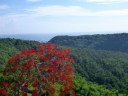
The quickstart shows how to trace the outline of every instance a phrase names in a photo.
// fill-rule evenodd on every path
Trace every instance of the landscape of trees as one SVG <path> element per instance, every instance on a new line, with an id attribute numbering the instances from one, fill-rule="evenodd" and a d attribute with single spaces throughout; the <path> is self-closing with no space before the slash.
<path id="1" fill-rule="evenodd" d="M 99 35 L 100 34 L 94 35 L 89 35 L 73 36 L 56 36 L 50 40 L 51 43 L 60 45 L 65 46 L 79 48 L 86 48 L 90 49 L 103 50 L 112 51 L 116 52 L 114 51 L 127 52 L 128 54 L 128 33 L 122 33 L 118 34 L 105 34 L 101 35 L 103 34 Z"/>
<path id="2" fill-rule="evenodd" d="M 108 46 L 106 47 L 107 51 L 104 49 L 105 50 L 94 49 L 94 44 L 92 50 L 90 46 L 87 50 L 87 48 L 73 46 L 71 47 L 69 46 L 70 50 L 70 57 L 74 58 L 75 63 L 70 66 L 74 67 L 73 74 L 75 74 L 73 77 L 72 82 L 74 86 L 73 87 L 70 91 L 70 95 L 74 92 L 77 96 L 127 96 L 128 94 L 127 89 L 128 91 L 128 57 L 127 50 L 120 51 L 117 47 L 117 49 L 109 50 L 111 48 L 107 48 Z M 8 62 L 8 58 L 13 58 L 17 53 L 20 54 L 24 48 L 27 50 L 33 50 L 37 51 L 39 42 L 33 41 L 28 41 L 15 39 L 11 39 L 7 38 L 8 39 L 0 39 L 0 51 L 1 49 L 0 58 L 0 83 L 3 88 L 5 86 L 9 84 L 6 84 L 2 83 L 3 81 L 10 82 L 14 83 L 15 79 L 12 77 L 17 77 L 9 74 L 11 74 L 11 72 L 7 74 L 10 75 L 10 79 L 8 79 L 2 76 L 5 66 Z M 57 89 L 55 88 L 60 88 L 60 85 L 63 85 L 63 83 L 60 84 L 60 81 L 59 83 L 52 86 L 50 87 L 54 87 L 56 91 Z M 26 90 L 28 91 L 27 96 L 31 96 L 32 83 L 29 87 L 30 90 Z M 57 37 L 56 40 L 54 37 L 54 41 L 58 41 L 56 43 L 56 45 L 59 40 L 64 43 L 62 43 L 59 45 L 65 44 L 63 39 L 63 41 Z M 120 40 L 124 40 L 128 41 L 123 37 L 122 33 L 120 36 L 118 33 L 118 38 L 124 38 L 119 40 L 122 41 Z M 62 50 L 66 47 L 64 46 L 60 46 L 56 49 L 58 50 Z M 59 92 L 57 90 L 53 96 L 61 96 Z M 107 35 L 108 38 L 112 37 L 116 38 L 115 36 Z M 70 45 L 73 45 L 75 42 L 74 43 L 70 42 L 66 42 Z M 33 60 L 37 63 L 39 63 L 40 62 L 36 62 L 41 59 L 37 59 L 39 60 Z M 30 67 L 32 68 L 31 72 L 35 73 L 33 71 L 34 68 Z M 102 36 L 99 35 L 99 38 L 102 38 Z M 79 41 L 79 45 L 81 45 L 82 47 L 82 45 Z M 51 91 L 52 93 L 52 89 L 47 89 Z M 69 95 L 69 94 L 65 94 L 67 95 L 62 95 L 64 96 Z M 19 68 L 17 70 L 22 71 Z M 85 42 L 84 47 L 86 44 L 86 42 L 84 41 Z M 109 41 L 107 44 L 109 45 Z M 16 72 L 17 74 L 18 76 L 18 72 Z M 83 42 L 82 39 L 81 42 Z M 37 57 L 39 57 L 38 54 Z M 14 64 L 13 67 L 15 67 Z M 48 94 L 50 93 L 45 94 L 48 95 Z M 91 38 L 90 41 L 91 43 Z M 125 48 L 127 47 L 126 45 Z M 33 49 L 30 48 L 35 48 Z M 32 57 L 34 56 L 33 54 Z M 36 76 L 35 74 L 34 77 Z"/>
<path id="3" fill-rule="evenodd" d="M 128 61 L 128 54 L 119 52 L 103 51 L 97 50 L 99 51 L 94 50 L 82 49 L 80 47 L 78 51 L 78 48 L 71 48 L 71 55 L 74 59 L 75 60 L 75 64 L 73 65 L 75 69 L 75 73 L 77 73 L 84 77 L 89 81 L 98 83 L 99 85 L 103 85 L 105 88 L 110 89 L 115 89 L 119 91 L 120 93 L 124 93 L 128 94 Z"/>

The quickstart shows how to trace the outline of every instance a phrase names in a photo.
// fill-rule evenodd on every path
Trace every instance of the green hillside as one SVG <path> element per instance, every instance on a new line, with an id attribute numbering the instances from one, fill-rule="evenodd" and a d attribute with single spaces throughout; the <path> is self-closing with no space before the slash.
<path id="1" fill-rule="evenodd" d="M 89 35 L 73 36 L 57 36 L 51 39 L 50 42 L 54 44 L 57 44 L 67 46 L 81 48 L 86 48 L 91 49 L 102 50 L 117 51 L 128 52 L 128 33 L 124 33 L 120 34 L 115 34 L 99 35 Z"/>
<path id="2" fill-rule="evenodd" d="M 75 73 L 77 73 L 84 77 L 89 81 L 99 83 L 97 84 L 104 85 L 106 88 L 111 89 L 115 89 L 119 90 L 120 93 L 126 93 L 128 94 L 128 61 L 128 54 L 119 52 L 103 51 L 90 50 L 86 49 L 76 48 L 71 48 L 71 56 L 74 58 L 75 62 L 74 66 L 75 68 Z"/>
<path id="3" fill-rule="evenodd" d="M 62 46 L 72 47 L 71 48 L 71 54 L 74 59 L 76 64 L 74 65 L 75 69 L 75 72 L 83 76 L 88 80 L 93 82 L 97 82 L 99 84 L 103 85 L 107 88 L 110 89 L 114 88 L 118 90 L 122 93 L 127 93 L 128 95 L 128 69 L 128 53 L 127 55 L 128 49 L 128 35 L 127 33 L 123 33 L 121 34 L 116 34 L 98 35 L 91 35 L 73 36 L 57 36 L 51 39 L 50 42 L 52 42 L 54 44 L 58 44 Z"/>
<path id="4" fill-rule="evenodd" d="M 29 41 L 17 39 L 12 39 L 8 38 L 6 39 L 0 39 L 0 68 L 4 67 L 6 63 L 7 63 L 9 58 L 15 55 L 20 52 L 25 48 L 28 49 L 33 48 L 37 48 L 38 44 L 38 42 L 34 41 Z"/>
<path id="5" fill-rule="evenodd" d="M 74 88 L 73 89 L 75 90 L 76 96 L 127 96 L 124 94 L 119 94 L 119 92 L 118 91 L 113 89 L 114 90 L 109 90 L 105 88 L 104 87 L 92 82 L 87 81 L 86 79 L 78 75 L 76 75 L 74 81 Z"/>
<path id="6" fill-rule="evenodd" d="M 97 50 L 82 48 L 76 48 L 70 47 L 71 51 L 71 57 L 73 57 L 75 61 L 75 64 L 73 65 L 75 68 L 74 72 L 77 74 L 82 75 L 80 76 L 75 77 L 74 81 L 75 87 L 74 85 L 74 89 L 77 94 L 77 96 L 118 96 L 118 92 L 124 94 L 128 94 L 127 89 L 128 91 L 128 54 L 126 53 L 117 52 L 109 51 Z M 37 48 L 39 42 L 33 41 L 28 41 L 16 39 L 12 39 L 6 38 L 8 39 L 0 39 L 0 64 L 1 70 L 3 65 L 4 66 L 5 66 L 9 58 L 13 56 L 19 52 L 21 52 L 24 48 L 28 49 L 33 48 Z M 2 70 L 0 72 L 0 74 L 2 74 Z M 112 91 L 110 91 L 106 89 L 110 89 Z M 60 48 L 63 48 L 64 46 L 63 47 L 61 46 Z M 91 83 L 91 82 L 95 82 L 96 83 Z M 100 95 L 100 94 L 104 94 L 105 95 Z M 87 81 L 91 81 L 90 83 Z M 102 85 L 102 87 L 100 86 L 98 85 Z M 86 80 L 83 79 L 87 78 L 86 79 Z M 114 91 L 117 90 L 119 91 Z M 85 94 L 87 95 L 82 95 Z M 93 95 L 88 95 L 91 94 Z"/>

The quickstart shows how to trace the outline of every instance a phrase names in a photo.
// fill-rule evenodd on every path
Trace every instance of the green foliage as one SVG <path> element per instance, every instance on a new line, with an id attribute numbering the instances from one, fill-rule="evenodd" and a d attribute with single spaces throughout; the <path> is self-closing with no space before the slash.
<path id="1" fill-rule="evenodd" d="M 75 66 L 75 72 L 76 74 L 80 74 L 81 76 L 86 78 L 86 80 L 84 81 L 80 76 L 82 82 L 89 81 L 99 83 L 97 84 L 102 85 L 108 89 L 115 89 L 119 91 L 119 93 L 124 93 L 128 94 L 128 69 L 128 53 L 114 52 L 112 51 L 118 51 L 127 52 L 128 48 L 127 49 L 128 43 L 127 45 L 128 42 L 126 42 L 128 38 L 126 38 L 127 36 L 127 34 L 116 34 L 114 35 L 101 35 L 91 36 L 70 37 L 66 36 L 62 37 L 56 37 L 60 39 L 55 39 L 54 43 L 62 45 L 70 46 L 77 47 L 82 47 L 80 48 L 70 48 L 71 50 L 71 56 L 75 61 L 74 68 Z M 38 42 L 32 41 L 28 41 L 15 39 L 11 39 L 7 38 L 9 39 L 0 39 L 0 69 L 6 65 L 4 64 L 7 64 L 9 58 L 13 56 L 22 51 L 22 49 L 26 48 L 27 49 L 33 48 L 37 48 Z M 83 84 L 81 82 L 79 86 L 79 84 L 75 84 L 78 86 L 79 90 L 77 93 L 80 94 L 84 93 L 86 91 L 82 90 L 81 90 L 80 86 L 85 85 Z M 90 48 L 98 49 L 111 50 L 112 47 L 114 49 L 111 51 L 95 50 L 94 50 Z M 111 41 L 114 43 L 109 42 L 113 39 L 110 38 L 117 38 L 116 41 Z M 93 88 L 93 84 L 94 84 L 95 89 L 97 92 L 97 88 L 99 88 L 100 87 L 95 87 L 96 85 L 93 82 L 92 85 Z M 89 90 L 90 87 L 88 87 L 84 86 L 85 89 Z M 118 43 L 118 47 L 113 44 L 117 44 L 113 42 L 118 42 Z M 91 49 L 86 49 L 82 46 L 84 46 Z M 83 40 L 80 38 L 86 39 L 85 41 L 81 41 Z M 84 43 L 86 43 L 86 41 L 88 41 L 88 45 Z M 89 94 L 93 94 L 95 91 L 94 91 Z M 1 70 L 0 75 L 2 75 L 2 71 Z M 76 92 L 77 91 L 77 87 L 75 87 Z M 79 43 L 78 41 L 76 38 L 80 39 L 79 40 Z M 123 94 L 119 96 L 125 96 Z M 61 46 L 60 49 L 64 47 L 62 46 Z M 0 80 L 3 80 L 1 77 L 0 78 Z M 111 95 L 105 95 L 108 96 L 113 96 Z M 108 39 L 111 40 L 108 42 Z M 119 43 L 118 39 L 119 40 L 121 41 Z M 79 96 L 83 96 L 81 95 L 76 95 Z M 50 41 L 53 41 L 54 37 L 53 39 Z M 78 45 L 80 46 L 76 46 L 76 44 Z M 81 80 L 80 79 L 76 78 L 79 80 Z M 88 82 L 89 85 L 88 86 L 91 84 L 89 83 Z M 87 83 L 85 83 L 86 86 Z M 98 92 L 95 93 L 98 94 Z M 74 38 L 76 39 L 71 39 Z M 98 40 L 96 39 L 99 38 Z M 107 39 L 104 38 L 109 38 Z M 106 42 L 107 42 L 107 43 L 103 43 Z M 107 44 L 109 45 L 104 45 Z M 98 46 L 100 47 L 95 47 Z M 13 77 L 12 80 L 13 82 Z M 78 82 L 77 80 L 76 83 Z M 92 40 L 93 38 L 93 42 Z"/>
<path id="2" fill-rule="evenodd" d="M 86 81 L 85 78 L 82 77 L 78 75 L 76 75 L 74 81 L 74 85 L 73 89 L 75 90 L 76 96 L 120 96 L 120 95 L 117 90 L 110 90 L 106 89 L 102 86 L 98 85 L 98 84 Z M 123 96 L 123 94 L 121 95 Z"/>
<path id="3" fill-rule="evenodd" d="M 89 35 L 73 36 L 57 36 L 51 39 L 50 42 L 54 44 L 57 44 L 67 46 L 81 48 L 95 49 L 100 50 L 118 51 L 124 52 L 128 52 L 128 33 L 124 33 L 120 34 L 115 34 L 99 35 Z"/>
<path id="4" fill-rule="evenodd" d="M 71 55 L 75 61 L 74 68 L 75 66 L 75 73 L 77 73 L 84 77 L 89 81 L 95 82 L 101 85 L 103 85 L 107 88 L 110 89 L 114 89 L 119 90 L 120 93 L 127 93 L 128 87 L 128 54 L 123 53 L 119 52 L 101 51 L 91 50 L 76 48 L 70 48 L 72 49 L 71 52 L 72 53 Z"/>
<path id="5" fill-rule="evenodd" d="M 106 88 L 111 89 L 115 88 L 115 89 L 119 90 L 120 93 L 124 93 L 128 94 L 128 69 L 128 45 L 128 33 L 124 33 L 120 34 L 116 34 L 98 35 L 91 35 L 73 36 L 57 36 L 50 40 L 53 44 L 58 44 L 62 46 L 66 46 L 70 47 L 73 59 L 74 59 L 76 64 L 74 65 L 75 69 L 75 73 L 77 73 L 84 77 L 88 80 L 94 82 L 95 82 L 101 85 L 104 85 Z"/>
<path id="6" fill-rule="evenodd" d="M 38 42 L 34 41 L 28 41 L 16 39 L 12 39 L 9 38 L 5 39 L 0 39 L 0 69 L 4 67 L 7 63 L 9 58 L 10 58 L 20 52 L 25 48 L 27 49 L 34 48 L 36 49 L 38 44 Z"/>

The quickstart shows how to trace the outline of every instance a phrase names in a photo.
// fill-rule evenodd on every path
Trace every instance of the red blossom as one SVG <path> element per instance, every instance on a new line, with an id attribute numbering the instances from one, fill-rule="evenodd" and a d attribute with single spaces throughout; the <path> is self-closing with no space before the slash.
<path id="1" fill-rule="evenodd" d="M 36 89 L 32 91 L 32 96 L 38 96 L 38 94 L 37 89 Z"/>
<path id="2" fill-rule="evenodd" d="M 55 88 L 51 87 L 52 92 L 51 93 L 51 94 L 55 94 Z"/>
<path id="3" fill-rule="evenodd" d="M 8 96 L 8 94 L 6 90 L 4 89 L 0 89 L 0 93 L 4 96 Z"/>
<path id="4" fill-rule="evenodd" d="M 3 75 L 6 77 L 7 76 L 9 76 L 15 74 L 15 80 L 19 81 L 12 84 L 9 84 L 6 82 L 0 83 L 5 86 L 3 87 L 8 87 L 8 84 L 9 86 L 9 90 L 18 89 L 19 86 L 22 86 L 22 94 L 23 96 L 27 96 L 27 94 L 25 91 L 29 86 L 33 86 L 35 88 L 32 92 L 32 96 L 38 96 L 38 94 L 40 90 L 41 87 L 42 89 L 42 90 L 51 96 L 52 96 L 58 89 L 61 95 L 62 96 L 72 92 L 72 96 L 76 96 L 75 95 L 74 91 L 72 91 L 73 85 L 73 81 L 74 75 L 72 69 L 73 71 L 73 67 L 70 64 L 74 63 L 74 61 L 70 56 L 70 49 L 67 48 L 59 50 L 57 49 L 58 47 L 57 45 L 53 45 L 49 42 L 45 43 L 47 44 L 39 43 L 38 50 L 36 50 L 33 48 L 32 48 L 28 50 L 24 49 L 23 52 L 20 53 L 15 56 L 9 59 L 9 63 L 8 63 Z M 55 84 L 58 83 L 63 87 L 61 88 L 54 88 L 54 84 Z M 7 96 L 6 90 L 0 90 L 0 93 L 5 94 L 6 94 L 5 96 Z M 40 86 L 37 85 L 40 84 Z M 18 96 L 18 94 L 16 95 Z"/>
<path id="5" fill-rule="evenodd" d="M 75 93 L 74 89 L 72 92 L 72 96 L 76 96 Z"/>
<path id="6" fill-rule="evenodd" d="M 36 83 L 35 81 L 32 85 L 34 86 L 32 87 L 37 87 L 38 85 L 37 81 Z"/>
<path id="7" fill-rule="evenodd" d="M 6 87 L 10 84 L 7 82 L 3 82 L 0 84 L 5 86 L 3 87 Z"/>

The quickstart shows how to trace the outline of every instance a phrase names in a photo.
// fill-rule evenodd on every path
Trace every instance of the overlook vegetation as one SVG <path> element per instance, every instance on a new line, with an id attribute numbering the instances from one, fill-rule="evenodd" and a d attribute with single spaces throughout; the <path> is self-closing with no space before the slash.
<path id="1" fill-rule="evenodd" d="M 115 51 L 128 52 L 128 33 L 123 33 L 121 34 L 115 34 L 99 35 L 89 35 L 73 36 L 57 36 L 51 39 L 50 42 L 54 44 L 58 44 L 60 45 L 73 47 L 80 48 L 86 48 L 91 49 L 102 50 Z"/>
<path id="2" fill-rule="evenodd" d="M 74 74 L 72 70 L 73 70 L 73 67 L 69 64 L 73 64 L 75 62 L 74 61 L 70 56 L 70 49 L 67 48 L 61 49 L 58 50 L 58 46 L 57 45 L 53 45 L 49 42 L 45 44 L 41 43 L 39 43 L 38 48 L 36 51 L 34 48 L 32 48 L 28 50 L 25 49 L 21 52 L 9 59 L 9 61 L 4 70 L 3 75 L 4 78 L 10 80 L 12 79 L 12 82 L 6 81 L 1 82 L 0 89 L 0 95 L 11 96 L 27 96 L 27 93 L 29 93 L 33 96 L 56 96 L 65 96 L 68 94 L 72 94 L 72 96 L 76 96 L 74 94 L 74 90 L 72 90 L 74 83 L 73 85 Z M 57 88 L 54 86 L 58 86 Z"/>
<path id="3" fill-rule="evenodd" d="M 36 48 L 37 48 L 38 44 L 38 42 L 34 41 L 28 41 L 16 39 L 12 39 L 9 38 L 5 39 L 0 39 L 0 68 L 3 67 L 7 64 L 9 58 L 10 58 L 20 52 L 25 48 L 25 49 Z"/>
<path id="4" fill-rule="evenodd" d="M 74 79 L 74 85 L 73 89 L 75 90 L 76 96 L 127 96 L 128 94 L 127 89 L 128 91 L 128 58 L 127 49 L 128 51 L 127 45 L 128 47 L 127 40 L 128 34 L 115 34 L 111 35 L 107 35 L 81 36 L 76 37 L 76 36 L 69 37 L 71 36 L 61 36 L 55 37 L 49 41 L 52 42 L 52 43 L 62 45 L 58 48 L 63 48 L 64 46 L 68 46 L 71 50 L 71 57 L 75 60 L 75 64 L 71 65 L 73 66 L 75 70 L 74 71 L 76 75 Z M 0 56 L 0 74 L 2 74 L 2 67 L 4 67 L 7 63 L 9 58 L 15 55 L 20 52 L 25 48 L 28 49 L 33 48 L 37 48 L 39 42 L 33 41 L 29 41 L 14 39 L 6 38 L 8 39 L 0 39 L 0 51 L 1 49 Z M 0 77 L 0 82 L 4 80 L 4 78 Z M 119 46 L 114 47 L 113 43 L 114 44 Z M 118 43 L 119 39 L 120 37 L 120 43 L 119 41 Z M 73 39 L 73 38 L 77 38 L 78 39 Z M 80 38 L 82 37 L 83 39 Z M 86 39 L 89 38 L 88 40 Z M 113 40 L 115 41 L 110 41 Z"/>
<path id="5" fill-rule="evenodd" d="M 96 82 L 101 85 L 103 85 L 107 88 L 110 89 L 114 88 L 118 90 L 122 93 L 127 93 L 128 95 L 128 69 L 128 53 L 127 55 L 128 49 L 128 35 L 127 33 L 123 33 L 121 34 L 116 34 L 98 35 L 91 35 L 73 36 L 57 36 L 51 39 L 50 42 L 52 42 L 54 44 L 58 44 L 62 46 L 66 46 L 71 47 L 71 54 L 74 59 L 76 64 L 74 65 L 75 69 L 75 72 L 83 76 L 88 80 L 91 81 Z"/>
<path id="6" fill-rule="evenodd" d="M 128 69 L 128 54 L 123 53 L 119 52 L 101 51 L 92 50 L 77 48 L 71 48 L 71 57 L 73 57 L 75 61 L 74 68 L 75 66 L 75 73 L 77 73 L 84 77 L 89 81 L 95 82 L 101 85 L 104 85 L 106 88 L 111 89 L 115 89 L 119 90 L 120 93 L 127 93 L 128 95 Z"/>

